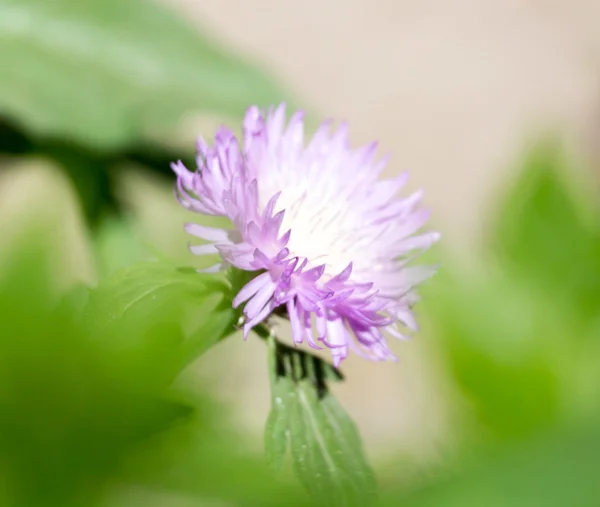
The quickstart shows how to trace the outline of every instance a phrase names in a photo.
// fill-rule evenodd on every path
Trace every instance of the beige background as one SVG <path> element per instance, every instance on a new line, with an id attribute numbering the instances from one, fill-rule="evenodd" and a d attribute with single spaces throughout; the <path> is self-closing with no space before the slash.
<path id="1" fill-rule="evenodd" d="M 352 134 L 357 143 L 380 139 L 382 150 L 393 154 L 390 172 L 411 169 L 415 184 L 425 187 L 438 224 L 452 242 L 472 240 L 491 192 L 521 149 L 543 129 L 560 129 L 575 142 L 582 142 L 600 111 L 600 0 L 171 0 L 162 0 L 187 15 L 233 49 L 247 53 L 285 83 L 321 115 L 351 120 Z"/>

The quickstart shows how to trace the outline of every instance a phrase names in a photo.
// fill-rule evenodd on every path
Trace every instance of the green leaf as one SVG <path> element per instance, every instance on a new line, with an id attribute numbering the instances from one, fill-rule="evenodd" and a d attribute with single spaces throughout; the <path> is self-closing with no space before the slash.
<path id="1" fill-rule="evenodd" d="M 159 326 L 163 326 L 164 333 L 156 333 L 157 360 L 161 361 L 161 354 L 170 352 L 169 356 L 174 361 L 172 375 L 178 374 L 185 365 L 192 361 L 220 339 L 233 331 L 236 317 L 230 303 L 223 298 L 230 288 L 220 275 L 200 274 L 192 268 L 178 268 L 166 262 L 149 261 L 136 264 L 117 272 L 114 276 L 105 281 L 91 293 L 85 318 L 88 325 L 97 334 L 111 334 L 116 328 L 121 333 L 130 332 L 142 340 L 138 345 L 130 340 L 128 346 L 135 350 L 137 346 L 147 347 L 147 339 L 141 331 L 151 332 Z"/>
<path id="2" fill-rule="evenodd" d="M 203 275 L 190 268 L 178 268 L 167 262 L 157 261 L 148 261 L 135 264 L 119 271 L 113 276 L 103 282 L 92 292 L 92 309 L 98 314 L 102 314 L 110 321 L 124 318 L 131 314 L 136 314 L 140 321 L 151 316 L 172 299 L 176 304 L 180 303 L 182 297 L 186 297 L 193 301 L 202 303 L 211 293 L 222 293 L 227 290 L 227 286 L 222 278 L 216 275 Z"/>
<path id="3" fill-rule="evenodd" d="M 123 460 L 136 448 L 191 414 L 191 408 L 170 390 L 167 370 L 174 352 L 155 346 L 164 336 L 175 337 L 180 330 L 167 329 L 161 324 L 149 327 L 89 329 L 81 316 L 80 306 L 86 304 L 87 290 L 79 288 L 73 291 L 58 304 L 48 287 L 51 274 L 48 252 L 37 237 L 26 236 L 27 242 L 14 246 L 0 280 L 0 479 L 3 485 L 1 494 L 11 498 L 2 505 L 91 505 L 95 505 L 107 483 L 115 479 Z M 131 342 L 138 344 L 132 352 Z"/>
<path id="4" fill-rule="evenodd" d="M 244 507 L 307 506 L 307 498 L 299 485 L 274 480 L 260 459 L 245 448 L 246 442 L 222 415 L 227 411 L 207 397 L 211 390 L 199 389 L 197 378 L 193 378 L 193 398 L 185 375 L 172 385 L 173 363 L 180 368 L 184 359 L 190 360 L 218 337 L 227 333 L 233 311 L 225 298 L 221 304 L 207 305 L 205 289 L 211 285 L 211 299 L 218 299 L 223 282 L 212 276 L 203 277 L 192 269 L 178 269 L 163 262 L 144 263 L 121 270 L 94 290 L 80 285 L 58 301 L 48 282 L 55 273 L 48 249 L 57 243 L 54 227 L 26 228 L 19 242 L 14 241 L 4 253 L 0 278 L 0 483 L 0 506 L 39 507 L 112 506 L 122 490 L 144 493 L 138 503 L 127 500 L 121 505 L 164 505 L 184 495 L 196 506 L 210 499 Z M 192 308 L 195 321 L 186 321 L 183 331 L 179 320 L 180 302 Z M 210 316 L 197 311 L 202 304 L 210 307 Z M 169 492 L 169 500 L 155 494 Z"/>
<path id="5" fill-rule="evenodd" d="M 367 506 L 376 500 L 376 485 L 373 473 L 365 458 L 359 436 L 353 422 L 328 390 L 327 381 L 341 378 L 339 372 L 319 359 L 300 350 L 286 346 L 269 337 L 269 355 L 271 376 L 272 406 L 265 433 L 267 459 L 271 468 L 280 468 L 289 441 L 295 472 L 317 504 L 331 506 Z"/>
<path id="6" fill-rule="evenodd" d="M 508 193 L 499 211 L 496 226 L 492 230 L 492 254 L 510 271 L 525 280 L 529 280 L 555 299 L 558 306 L 571 308 L 585 318 L 595 320 L 600 299 L 600 210 L 582 189 L 573 184 L 573 175 L 577 174 L 562 151 L 554 144 L 544 143 L 530 153 L 518 178 Z"/>
<path id="7" fill-rule="evenodd" d="M 229 300 L 223 299 L 221 304 L 217 305 L 208 315 L 203 314 L 203 324 L 186 338 L 182 348 L 183 363 L 186 364 L 192 362 L 203 354 L 219 341 L 229 335 L 237 329 L 234 326 L 237 321 L 237 316 L 232 308 Z"/>
<path id="8" fill-rule="evenodd" d="M 125 217 L 118 218 L 113 215 L 107 215 L 100 223 L 93 237 L 95 258 L 98 274 L 101 279 L 105 278 L 124 268 L 132 265 L 148 257 L 147 249 L 143 245 L 138 232 L 133 225 L 132 221 Z"/>
<path id="9" fill-rule="evenodd" d="M 145 484 L 154 491 L 159 490 L 182 493 L 195 501 L 190 505 L 203 505 L 207 498 L 241 507 L 279 507 L 283 505 L 291 507 L 306 507 L 312 504 L 300 486 L 286 477 L 275 480 L 260 458 L 247 449 L 247 443 L 223 415 L 222 407 L 207 400 L 204 393 L 198 392 L 194 397 L 199 403 L 196 418 L 188 424 L 182 425 L 164 436 L 157 449 L 151 448 L 151 453 L 141 455 L 132 463 L 134 471 L 132 481 L 138 491 Z M 143 501 L 138 504 L 124 503 L 129 507 L 133 505 L 147 506 Z"/>
<path id="10" fill-rule="evenodd" d="M 520 439 L 599 405 L 590 386 L 598 365 L 597 328 L 597 309 L 600 303 L 600 238 L 596 208 L 587 202 L 587 195 L 574 193 L 575 186 L 567 177 L 570 172 L 563 154 L 553 145 L 545 144 L 532 152 L 498 214 L 497 225 L 491 232 L 493 261 L 457 269 L 457 264 L 448 267 L 424 291 L 428 293 L 424 298 L 437 341 L 444 347 L 450 371 L 469 404 L 470 413 L 484 430 L 481 434 L 464 428 L 465 434 L 503 439 Z"/>
<path id="11" fill-rule="evenodd" d="M 0 0 L 0 68 L 11 69 L 0 78 L 0 113 L 15 120 L 31 133 L 51 137 L 65 137 L 86 145 L 103 148 L 122 146 L 147 137 L 148 132 L 165 133 L 174 126 L 184 112 L 191 110 L 238 115 L 250 104 L 266 105 L 283 99 L 277 86 L 252 66 L 218 48 L 214 41 L 201 36 L 192 26 L 179 19 L 167 8 L 150 1 L 136 0 L 105 0 L 101 2 L 90 0 Z"/>
<path id="12" fill-rule="evenodd" d="M 520 438 L 554 422 L 561 416 L 566 388 L 565 380 L 572 372 L 572 365 L 564 361 L 571 358 L 567 321 L 561 320 L 559 312 L 548 316 L 546 300 L 540 294 L 503 274 L 483 269 L 481 272 L 443 273 L 432 285 L 425 299 L 436 340 L 445 352 L 451 374 L 473 409 L 473 414 L 489 436 L 504 439 Z"/>
<path id="13" fill-rule="evenodd" d="M 471 506 L 494 507 L 563 507 L 568 506 L 595 507 L 600 497 L 600 484 L 598 480 L 598 456 L 600 452 L 600 435 L 597 425 L 566 429 L 541 434 L 519 446 L 507 448 L 469 464 L 457 473 L 437 477 L 423 486 L 407 493 L 389 493 L 382 502 L 382 506 L 431 507 L 458 507 Z"/>

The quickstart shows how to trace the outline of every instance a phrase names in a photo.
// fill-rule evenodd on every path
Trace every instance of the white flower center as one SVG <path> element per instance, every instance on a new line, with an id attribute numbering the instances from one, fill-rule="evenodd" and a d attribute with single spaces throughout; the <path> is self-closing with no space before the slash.
<path id="1" fill-rule="evenodd" d="M 370 237 L 374 231 L 365 221 L 359 207 L 345 196 L 334 178 L 319 178 L 318 182 L 299 174 L 301 170 L 281 172 L 261 175 L 259 182 L 259 198 L 262 211 L 272 196 L 281 190 L 275 212 L 285 210 L 284 218 L 280 231 L 281 235 L 291 228 L 291 236 L 288 245 L 291 255 L 307 259 L 311 267 L 325 264 L 325 277 L 331 277 L 337 275 L 353 261 L 353 273 L 357 275 L 366 268 L 373 268 L 376 261 L 373 250 L 369 247 Z"/>

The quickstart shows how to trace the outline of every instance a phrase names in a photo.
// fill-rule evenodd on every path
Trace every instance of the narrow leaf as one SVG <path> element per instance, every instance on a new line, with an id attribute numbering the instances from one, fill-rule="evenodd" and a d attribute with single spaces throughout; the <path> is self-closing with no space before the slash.
<path id="1" fill-rule="evenodd" d="M 267 425 L 266 438 L 267 459 L 272 467 L 276 468 L 281 465 L 289 439 L 294 469 L 300 480 L 318 505 L 337 506 L 368 506 L 376 499 L 376 486 L 374 476 L 365 458 L 358 433 L 352 421 L 327 388 L 327 379 L 341 377 L 339 372 L 319 359 L 300 350 L 285 346 L 270 337 L 269 346 L 271 370 L 272 408 Z"/>
<path id="2" fill-rule="evenodd" d="M 290 389 L 289 381 L 285 379 L 281 379 L 271 383 L 272 395 L 272 404 L 265 428 L 265 450 L 267 465 L 272 471 L 277 472 L 281 467 L 283 463 L 287 449 L 288 431 L 288 419 L 284 400 Z M 274 356 L 270 353 L 269 360 Z"/>

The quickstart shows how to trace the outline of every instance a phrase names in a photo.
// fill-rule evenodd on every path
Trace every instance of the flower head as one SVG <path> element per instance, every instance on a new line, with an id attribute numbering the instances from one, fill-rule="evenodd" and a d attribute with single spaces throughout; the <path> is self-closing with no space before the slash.
<path id="1" fill-rule="evenodd" d="M 413 288 L 433 273 L 433 268 L 408 266 L 414 257 L 438 239 L 438 232 L 419 233 L 430 213 L 420 208 L 421 190 L 403 198 L 395 196 L 408 179 L 406 173 L 394 179 L 377 181 L 388 159 L 375 160 L 376 142 L 354 151 L 349 147 L 345 123 L 332 132 L 330 123 L 323 123 L 305 147 L 303 114 L 297 111 L 286 124 L 285 105 L 263 114 L 257 107 L 250 107 L 245 115 L 241 145 L 229 129 L 222 127 L 216 133 L 212 147 L 200 138 L 197 148 L 197 170 L 191 173 L 180 161 L 171 165 L 177 176 L 177 193 L 182 206 L 201 214 L 227 217 L 233 225 L 228 230 L 187 223 L 186 231 L 208 242 L 190 249 L 197 255 L 219 253 L 222 260 L 213 270 L 233 266 L 241 270 L 256 272 L 256 276 L 241 289 L 233 301 L 234 308 L 244 304 L 244 335 L 276 310 L 285 309 L 291 323 L 295 343 L 306 341 L 313 348 L 329 347 L 336 367 L 351 349 L 364 356 L 376 360 L 395 359 L 386 340 L 386 333 L 401 338 L 405 329 L 416 330 L 417 326 L 411 309 L 416 299 Z"/>

